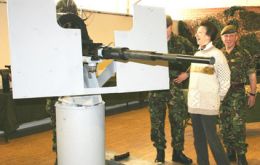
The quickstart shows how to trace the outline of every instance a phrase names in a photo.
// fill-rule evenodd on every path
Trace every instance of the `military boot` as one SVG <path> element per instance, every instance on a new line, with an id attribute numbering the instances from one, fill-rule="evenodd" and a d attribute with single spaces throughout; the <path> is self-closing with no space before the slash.
<path id="1" fill-rule="evenodd" d="M 174 150 L 173 153 L 172 157 L 172 161 L 184 164 L 191 164 L 192 163 L 192 159 L 188 158 L 182 151 L 178 151 Z"/>
<path id="2" fill-rule="evenodd" d="M 240 165 L 248 165 L 248 164 L 245 154 L 240 154 L 242 155 L 237 155 L 237 164 Z"/>
<path id="3" fill-rule="evenodd" d="M 161 149 L 157 149 L 157 155 L 155 161 L 157 163 L 164 163 L 165 161 L 165 151 Z"/>
<path id="4" fill-rule="evenodd" d="M 232 161 L 236 161 L 236 152 L 232 149 L 227 149 L 227 156 L 230 162 L 231 161 L 232 163 Z"/>

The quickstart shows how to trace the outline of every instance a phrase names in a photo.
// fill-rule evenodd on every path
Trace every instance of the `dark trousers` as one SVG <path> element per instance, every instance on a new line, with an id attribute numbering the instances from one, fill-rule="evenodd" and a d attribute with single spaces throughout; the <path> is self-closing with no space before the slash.
<path id="1" fill-rule="evenodd" d="M 230 164 L 223 147 L 217 134 L 216 127 L 217 120 L 217 116 L 216 115 L 212 116 L 209 115 L 191 114 L 192 125 L 193 129 L 194 139 L 194 144 L 197 156 L 197 163 L 200 165 L 209 165 L 208 150 L 207 144 L 209 144 L 211 150 L 217 165 L 228 165 Z"/>

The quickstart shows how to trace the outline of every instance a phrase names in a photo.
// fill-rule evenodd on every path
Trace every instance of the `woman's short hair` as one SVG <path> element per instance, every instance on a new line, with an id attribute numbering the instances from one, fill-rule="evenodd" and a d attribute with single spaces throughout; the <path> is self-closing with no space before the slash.
<path id="1" fill-rule="evenodd" d="M 206 35 L 208 35 L 211 39 L 211 41 L 214 41 L 216 39 L 218 32 L 218 31 L 215 25 L 212 23 L 208 21 L 203 21 L 200 25 L 200 26 L 204 26 L 206 29 L 207 30 Z"/>

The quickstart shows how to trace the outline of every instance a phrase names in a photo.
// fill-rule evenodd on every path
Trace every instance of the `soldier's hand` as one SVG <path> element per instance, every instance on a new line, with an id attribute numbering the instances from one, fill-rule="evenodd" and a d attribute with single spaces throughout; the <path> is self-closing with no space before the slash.
<path id="1" fill-rule="evenodd" d="M 189 77 L 188 73 L 184 72 L 182 72 L 177 78 L 173 80 L 174 82 L 179 84 L 180 83 L 181 83 Z"/>
<path id="2" fill-rule="evenodd" d="M 249 95 L 248 98 L 248 104 L 249 108 L 253 107 L 255 104 L 255 102 L 256 96 Z"/>

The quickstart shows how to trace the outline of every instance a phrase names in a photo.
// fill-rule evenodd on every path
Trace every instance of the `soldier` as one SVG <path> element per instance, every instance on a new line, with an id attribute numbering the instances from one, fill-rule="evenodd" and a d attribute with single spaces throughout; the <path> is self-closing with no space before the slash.
<path id="1" fill-rule="evenodd" d="M 182 72 L 185 72 L 188 66 L 178 62 L 169 62 L 170 78 L 170 90 L 160 91 L 153 91 L 149 93 L 149 107 L 151 123 L 151 138 L 157 151 L 155 162 L 161 163 L 165 162 L 165 154 L 166 142 L 164 129 L 165 125 L 165 118 L 167 106 L 169 111 L 169 119 L 171 128 L 171 132 L 172 140 L 171 144 L 173 148 L 172 161 L 174 161 L 185 164 L 191 164 L 192 160 L 186 156 L 183 152 L 184 148 L 184 131 L 189 117 L 188 115 L 186 103 L 182 89 L 183 84 L 181 83 L 178 84 L 174 83 L 174 79 Z M 167 24 L 167 29 L 168 49 L 169 53 L 180 53 L 185 54 L 189 53 L 192 54 L 195 49 L 193 45 L 189 41 L 183 37 L 172 34 L 172 20 L 170 16 L 167 16 L 166 20 Z"/>
<path id="2" fill-rule="evenodd" d="M 247 103 L 250 108 L 255 104 L 256 92 L 256 72 L 254 60 L 248 51 L 244 49 L 237 45 L 238 37 L 237 28 L 233 25 L 229 25 L 224 27 L 221 33 L 221 38 L 225 46 L 222 50 L 226 57 L 231 70 L 231 86 L 228 93 L 223 101 L 220 116 L 220 126 L 224 144 L 227 150 L 227 155 L 230 161 L 237 161 L 238 165 L 247 165 L 248 163 L 245 155 L 247 151 L 247 145 L 245 141 L 246 137 L 245 116 L 245 107 Z M 250 92 L 246 97 L 244 85 L 248 82 L 248 78 L 250 85 Z M 248 101 L 245 100 L 248 96 Z"/>

